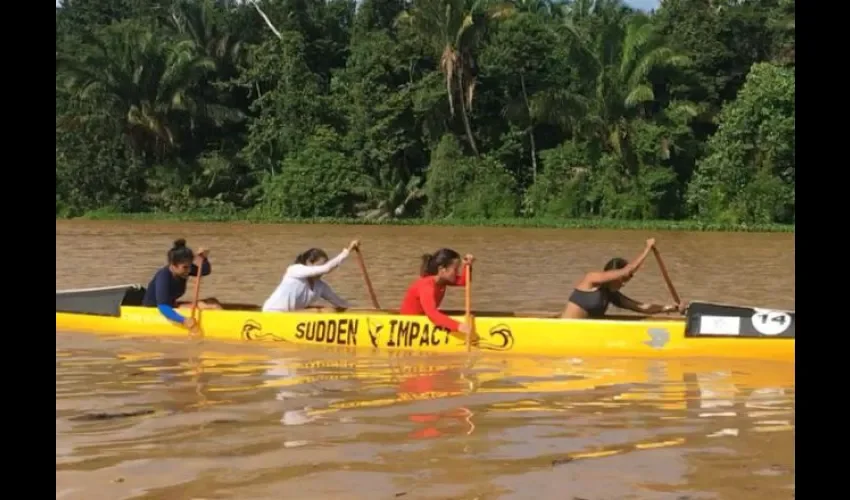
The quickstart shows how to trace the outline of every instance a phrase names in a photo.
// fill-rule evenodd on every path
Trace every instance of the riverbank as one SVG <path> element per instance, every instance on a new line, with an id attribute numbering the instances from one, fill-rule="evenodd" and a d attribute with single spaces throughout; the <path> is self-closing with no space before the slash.
<path id="1" fill-rule="evenodd" d="M 677 231 L 750 232 L 795 232 L 795 225 L 765 224 L 731 224 L 715 223 L 692 220 L 628 220 L 585 218 L 579 219 L 533 218 L 475 219 L 387 219 L 381 220 L 356 218 L 272 218 L 265 216 L 258 216 L 249 212 L 190 212 L 172 213 L 162 212 L 122 213 L 102 211 L 93 211 L 76 218 L 87 220 L 119 220 L 185 222 L 234 222 L 257 223 L 307 224 L 395 225 L 402 226 L 458 226 L 581 229 L 650 230 Z"/>

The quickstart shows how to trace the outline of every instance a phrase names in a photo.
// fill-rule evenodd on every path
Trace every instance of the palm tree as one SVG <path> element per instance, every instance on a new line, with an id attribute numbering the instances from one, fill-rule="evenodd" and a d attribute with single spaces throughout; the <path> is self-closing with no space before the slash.
<path id="1" fill-rule="evenodd" d="M 399 15 L 399 21 L 409 23 L 417 33 L 431 44 L 440 61 L 440 70 L 445 76 L 446 91 L 451 115 L 455 114 L 455 96 L 460 97 L 460 111 L 468 141 L 474 153 L 478 156 L 478 149 L 472 132 L 468 115 L 472 107 L 477 72 L 475 60 L 475 52 L 488 21 L 499 19 L 511 14 L 514 10 L 513 6 L 507 3 L 497 3 L 487 0 L 414 0 L 412 7 Z"/>
<path id="2" fill-rule="evenodd" d="M 653 70 L 665 66 L 680 66 L 688 63 L 689 59 L 670 48 L 656 32 L 650 18 L 642 13 L 628 13 L 619 0 L 588 0 L 569 14 L 566 26 L 577 45 L 577 56 L 588 80 L 593 82 L 591 98 L 591 112 L 585 126 L 624 161 L 627 166 L 635 168 L 629 145 L 629 125 L 631 120 L 649 111 L 647 104 L 655 101 L 655 96 L 649 77 Z M 682 103 L 689 113 L 696 115 L 697 109 L 688 103 Z M 588 17 L 587 12 L 596 8 L 595 16 Z"/>
<path id="3" fill-rule="evenodd" d="M 79 108 L 78 119 L 85 119 L 104 108 L 123 123 L 124 131 L 137 151 L 151 153 L 158 157 L 177 145 L 175 129 L 180 118 L 198 116 L 206 111 L 195 99 L 192 90 L 194 84 L 207 72 L 215 69 L 215 64 L 210 58 L 198 53 L 192 40 L 173 41 L 133 22 L 122 22 L 106 28 L 97 34 L 88 36 L 80 50 L 72 54 L 61 54 L 56 57 L 62 81 Z"/>
<path id="4" fill-rule="evenodd" d="M 216 11 L 214 6 L 215 0 L 192 1 L 180 0 L 172 6 L 170 21 L 175 30 L 191 39 L 202 53 L 213 60 L 216 64 L 218 73 L 228 73 L 233 71 L 243 55 L 243 44 L 238 38 L 222 29 L 221 21 L 215 17 Z"/>
<path id="5" fill-rule="evenodd" d="M 216 4 L 225 4 L 218 8 L 226 8 L 228 2 L 221 0 L 206 0 L 198 1 L 178 0 L 172 8 L 170 20 L 172 26 L 180 36 L 190 39 L 194 43 L 199 55 L 204 56 L 215 64 L 215 71 L 206 74 L 199 81 L 199 88 L 195 95 L 195 100 L 209 126 L 204 130 L 213 130 L 227 123 L 238 123 L 245 119 L 246 115 L 240 108 L 247 109 L 249 103 L 247 99 L 247 88 L 229 86 L 225 90 L 221 84 L 238 77 L 238 65 L 244 61 L 246 53 L 242 42 L 238 37 L 227 31 L 221 17 L 216 17 L 217 11 Z M 229 130 L 223 130 L 222 133 L 227 134 Z"/>

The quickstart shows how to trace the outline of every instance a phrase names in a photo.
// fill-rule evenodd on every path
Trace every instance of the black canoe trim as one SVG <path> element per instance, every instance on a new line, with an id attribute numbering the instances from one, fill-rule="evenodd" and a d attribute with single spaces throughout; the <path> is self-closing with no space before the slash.
<path id="1" fill-rule="evenodd" d="M 794 339 L 796 323 L 795 312 L 769 308 L 737 306 L 703 302 L 691 302 L 688 307 L 686 322 L 685 336 L 689 338 L 748 338 L 771 339 Z"/>
<path id="2" fill-rule="evenodd" d="M 120 309 L 121 305 L 134 306 L 141 306 L 146 288 L 138 284 L 123 285 L 82 289 L 56 290 L 56 312 L 118 317 L 120 317 Z"/>

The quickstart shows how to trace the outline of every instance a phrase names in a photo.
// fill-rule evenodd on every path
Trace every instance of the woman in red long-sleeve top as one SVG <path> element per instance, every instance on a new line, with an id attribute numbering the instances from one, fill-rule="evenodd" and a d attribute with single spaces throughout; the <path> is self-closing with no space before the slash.
<path id="1" fill-rule="evenodd" d="M 461 257 L 456 251 L 444 247 L 433 254 L 423 254 L 420 276 L 408 289 L 406 293 L 400 309 L 400 315 L 425 315 L 437 326 L 453 331 L 468 333 L 470 329 L 470 325 L 459 323 L 441 312 L 438 308 L 444 297 L 447 286 L 466 286 L 465 269 L 468 265 L 470 269 L 474 258 L 470 253 L 463 258 L 464 269 L 460 270 Z"/>

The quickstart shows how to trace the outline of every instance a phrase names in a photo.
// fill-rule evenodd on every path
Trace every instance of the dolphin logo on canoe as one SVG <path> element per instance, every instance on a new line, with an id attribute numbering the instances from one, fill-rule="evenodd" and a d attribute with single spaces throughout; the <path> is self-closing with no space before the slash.
<path id="1" fill-rule="evenodd" d="M 490 338 L 495 338 L 499 341 L 494 342 L 482 340 L 480 336 L 476 339 L 472 341 L 473 346 L 483 349 L 499 351 L 506 351 L 511 349 L 514 343 L 514 339 L 511 331 L 508 325 L 504 324 L 498 324 L 492 327 L 491 327 L 488 333 Z"/>
<path id="2" fill-rule="evenodd" d="M 260 340 L 268 337 L 272 340 L 282 342 L 287 342 L 287 339 L 270 332 L 266 333 L 262 331 L 262 325 L 258 322 L 249 318 L 243 325 L 241 332 L 242 338 L 246 340 Z"/>

